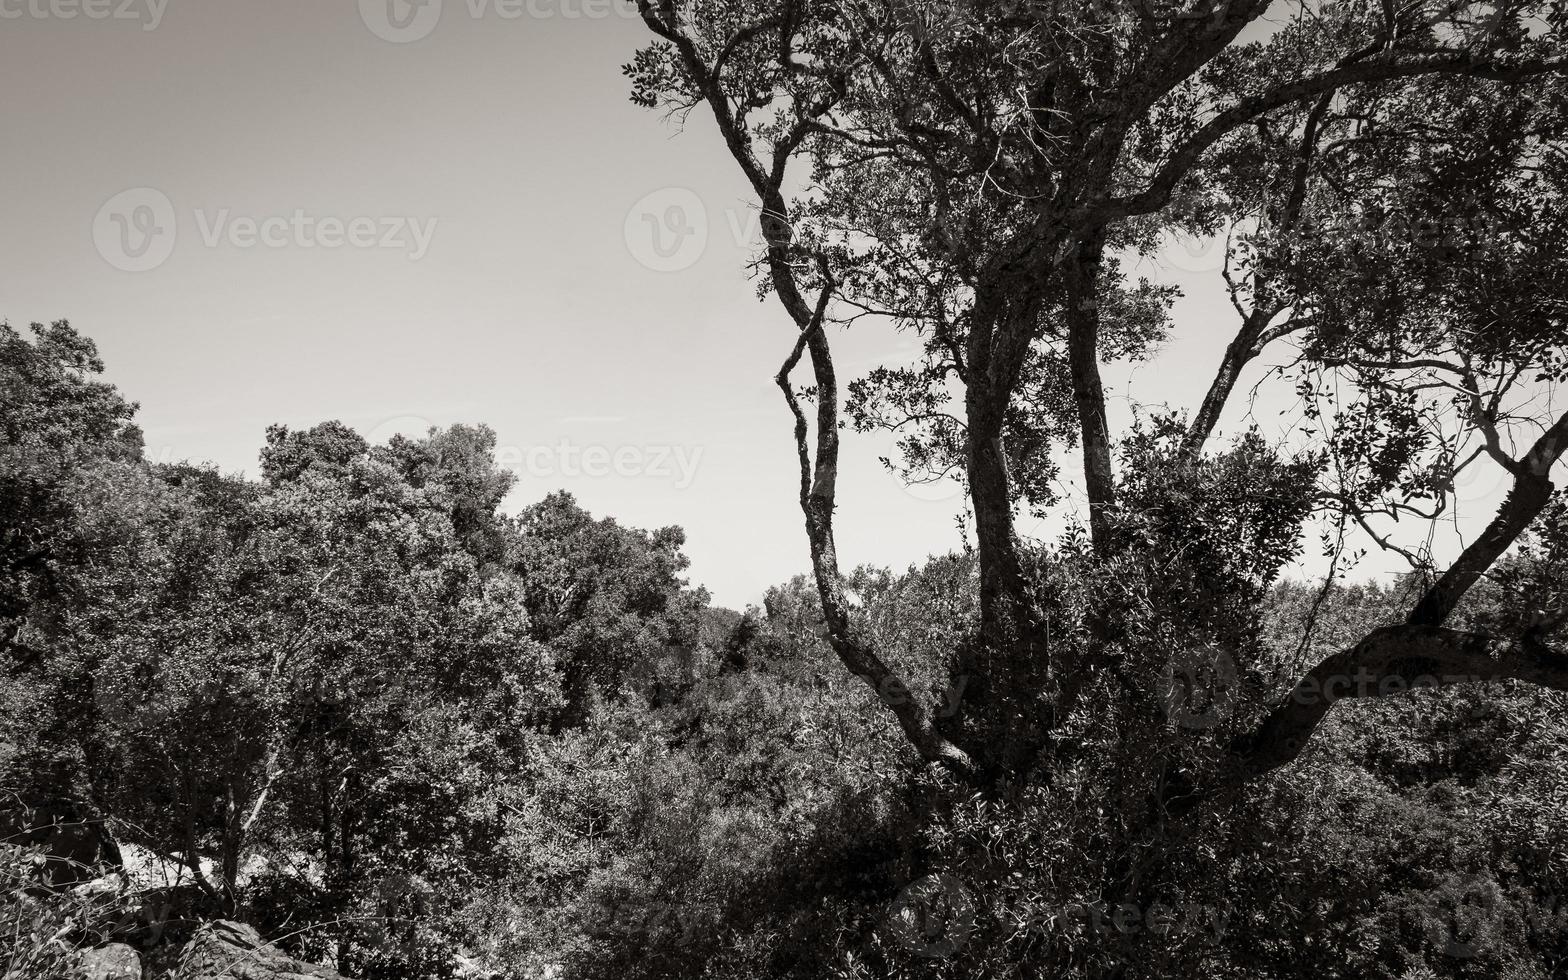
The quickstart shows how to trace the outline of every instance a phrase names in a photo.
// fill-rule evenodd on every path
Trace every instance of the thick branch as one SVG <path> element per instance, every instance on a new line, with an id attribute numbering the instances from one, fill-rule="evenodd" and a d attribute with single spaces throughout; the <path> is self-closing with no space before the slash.
<path id="1" fill-rule="evenodd" d="M 854 636 L 837 560 L 832 526 L 838 461 L 837 387 L 831 353 L 822 325 L 832 290 L 825 284 L 813 315 L 775 379 L 794 417 L 797 450 L 800 466 L 800 504 L 805 518 L 816 583 L 828 631 L 829 642 L 843 664 L 872 688 L 884 705 L 893 713 L 910 742 L 925 761 L 939 763 L 965 778 L 974 772 L 969 756 L 939 733 L 929 712 L 898 675 L 870 647 Z M 818 387 L 817 459 L 812 463 L 807 418 L 789 380 L 805 351 L 809 351 Z"/>
<path id="2" fill-rule="evenodd" d="M 1189 427 L 1180 452 L 1188 459 L 1198 456 L 1215 429 L 1242 371 L 1271 342 L 1305 325 L 1290 319 L 1270 331 L 1269 323 L 1289 306 L 1276 295 L 1267 261 L 1259 261 L 1253 268 L 1253 306 L 1244 315 L 1238 334 L 1228 347 L 1213 381 L 1196 416 Z M 1306 118 L 1294 158 L 1288 194 L 1279 210 L 1278 221 L 1281 230 L 1292 231 L 1299 225 L 1305 205 L 1313 160 L 1317 153 L 1321 123 L 1331 104 L 1334 90 L 1322 93 Z M 1231 281 L 1229 270 L 1229 244 L 1227 240 L 1226 280 L 1231 290 L 1233 304 L 1242 312 L 1237 285 Z M 1339 66 L 1344 67 L 1376 52 L 1376 47 L 1367 47 L 1346 57 Z"/>
<path id="3" fill-rule="evenodd" d="M 965 389 L 966 461 L 970 499 L 973 508 L 979 560 L 981 631 L 989 643 L 1001 648 L 1032 629 L 1036 620 L 1027 577 L 1023 572 L 1014 520 L 1005 439 L 1007 408 L 1038 317 L 1039 307 L 1034 296 L 1026 294 L 1027 280 L 1019 276 L 996 276 L 997 287 L 980 292 L 972 315 L 965 353 L 969 374 Z"/>
<path id="4" fill-rule="evenodd" d="M 1272 317 L 1272 310 L 1255 308 L 1246 317 L 1236 336 L 1228 346 L 1214 378 L 1196 415 L 1190 423 L 1181 448 L 1182 455 L 1188 458 L 1197 457 L 1213 433 L 1244 368 L 1259 352 L 1258 340 L 1265 326 Z"/>
<path id="5" fill-rule="evenodd" d="M 1568 447 L 1568 414 L 1565 414 L 1539 438 L 1527 455 L 1516 463 L 1514 485 L 1490 524 L 1438 581 L 1434 583 L 1412 611 L 1407 621 L 1411 625 L 1436 626 L 1445 621 L 1466 593 L 1519 537 L 1547 505 L 1555 488 L 1549 477 L 1552 468 Z"/>
<path id="6" fill-rule="evenodd" d="M 1233 744 L 1234 778 L 1247 781 L 1293 761 L 1334 704 L 1343 698 L 1376 697 L 1403 692 L 1417 686 L 1438 686 L 1473 681 L 1516 679 L 1560 690 L 1568 690 L 1568 655 L 1549 649 L 1532 636 L 1513 641 L 1444 628 L 1442 624 L 1476 581 L 1497 561 L 1549 502 L 1554 487 L 1547 476 L 1568 446 L 1568 414 L 1546 431 L 1522 461 L 1515 485 L 1488 528 L 1418 603 L 1404 625 L 1376 630 L 1353 648 L 1334 654 L 1314 667 L 1253 732 Z"/>
<path id="7" fill-rule="evenodd" d="M 1336 702 L 1350 698 L 1372 698 L 1461 683 L 1513 679 L 1568 692 L 1568 655 L 1545 646 L 1532 636 L 1510 642 L 1486 635 L 1430 626 L 1405 625 L 1377 630 L 1353 647 L 1330 656 L 1311 670 L 1253 733 L 1237 741 L 1232 749 L 1240 780 L 1255 778 L 1293 761 Z"/>
<path id="8" fill-rule="evenodd" d="M 1064 264 L 1063 275 L 1066 287 L 1069 360 L 1075 399 L 1078 411 L 1086 486 L 1089 500 L 1091 533 L 1097 549 L 1103 553 L 1108 546 L 1110 532 L 1108 514 L 1115 501 L 1114 476 L 1111 458 L 1111 443 L 1098 358 L 1100 320 L 1098 279 L 1103 247 L 1103 235 L 1096 234 L 1080 243 L 1077 253 Z"/>
<path id="9" fill-rule="evenodd" d="M 760 200 L 768 269 L 773 290 L 799 330 L 793 350 L 776 377 L 795 420 L 795 435 L 801 470 L 800 503 L 805 519 L 816 582 L 832 647 L 848 669 L 868 683 L 894 715 L 921 757 L 966 776 L 973 770 L 967 755 L 940 735 L 924 705 L 911 694 L 906 684 L 865 644 L 854 638 L 838 565 L 833 530 L 839 455 L 838 386 L 829 344 L 822 326 L 834 287 L 826 261 L 817 255 L 822 288 L 814 307 L 806 301 L 792 258 L 795 253 L 789 207 L 782 192 L 788 160 L 817 117 L 832 106 L 832 98 L 805 110 L 795 126 L 776 143 L 771 165 L 765 167 L 755 154 L 745 124 L 731 111 L 721 75 L 723 57 L 710 71 L 693 41 L 682 32 L 673 0 L 638 0 L 638 10 L 649 29 L 675 46 L 686 71 L 702 93 L 732 155 Z M 817 391 L 816 458 L 812 461 L 807 420 L 788 378 L 804 354 L 809 354 Z M 761 35 L 770 24 L 766 21 L 741 30 L 725 47 L 726 52 Z M 787 31 L 780 50 L 780 62 L 790 64 Z"/>

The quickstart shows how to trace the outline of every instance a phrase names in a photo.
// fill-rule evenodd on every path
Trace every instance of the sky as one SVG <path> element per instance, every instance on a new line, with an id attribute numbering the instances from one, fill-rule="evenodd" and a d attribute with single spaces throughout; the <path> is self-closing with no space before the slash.
<path id="1" fill-rule="evenodd" d="M 766 588 L 808 568 L 789 415 L 771 379 L 792 343 L 793 326 L 775 305 L 760 303 L 744 269 L 757 240 L 755 212 L 710 123 L 695 115 L 684 125 L 631 105 L 621 67 L 646 38 L 628 5 L 602 0 L 157 0 L 0 0 L 0 317 L 16 326 L 65 318 L 99 344 L 109 379 L 140 404 L 148 455 L 254 474 L 265 427 L 340 419 L 375 440 L 456 423 L 486 423 L 497 432 L 500 461 L 520 474 L 510 510 L 564 488 L 594 513 L 639 527 L 684 526 L 693 579 L 731 607 L 758 601 Z M 1152 364 L 1106 367 L 1113 425 L 1128 420 L 1134 405 L 1196 408 L 1236 323 L 1219 287 L 1214 243 L 1174 242 L 1136 271 L 1183 287 L 1175 336 Z M 838 510 L 841 562 L 902 567 L 959 546 L 957 486 L 906 488 L 880 465 L 885 439 L 847 436 Z M 913 349 L 908 338 L 874 327 L 835 338 L 841 374 L 856 374 Z M 1498 473 L 1472 478 L 1460 496 L 1483 519 L 1505 487 Z M 1267 432 L 1288 424 L 1288 400 L 1263 398 L 1251 418 Z M 1438 541 L 1439 554 L 1456 554 L 1473 521 Z M 1399 562 L 1374 555 L 1361 571 L 1387 575 Z M 1023 520 L 1021 530 L 1049 537 L 1059 523 Z M 1240 404 L 1224 422 L 1229 432 L 1248 421 Z"/>

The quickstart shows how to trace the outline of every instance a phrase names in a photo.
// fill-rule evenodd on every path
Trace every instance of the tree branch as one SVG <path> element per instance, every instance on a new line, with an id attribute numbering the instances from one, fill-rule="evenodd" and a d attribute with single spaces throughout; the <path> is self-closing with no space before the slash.
<path id="1" fill-rule="evenodd" d="M 1435 74 L 1465 75 L 1504 81 L 1515 81 L 1568 68 L 1568 58 L 1517 61 L 1456 51 L 1422 56 L 1365 61 L 1341 66 L 1279 87 L 1239 103 L 1221 112 L 1180 145 L 1142 193 L 1106 200 L 1081 210 L 1074 223 L 1081 229 L 1096 227 L 1126 217 L 1150 213 L 1166 206 L 1179 183 L 1209 148 L 1231 131 L 1262 114 L 1306 98 L 1349 85 Z"/>
<path id="2" fill-rule="evenodd" d="M 911 692 L 905 682 L 867 645 L 854 636 L 837 561 L 833 529 L 838 461 L 837 384 L 828 342 L 822 327 L 833 290 L 825 259 L 818 258 L 824 281 L 815 309 L 775 378 L 795 419 L 795 437 L 800 468 L 800 506 L 805 517 L 816 582 L 831 645 L 845 667 L 869 685 L 881 701 L 895 716 L 908 739 L 925 761 L 943 765 L 965 779 L 974 773 L 969 756 L 940 734 L 923 702 Z M 790 375 L 808 350 L 817 382 L 817 457 L 813 466 L 808 438 L 809 423 L 790 382 Z"/>
<path id="3" fill-rule="evenodd" d="M 1311 670 L 1253 732 L 1232 745 L 1237 777 L 1243 781 L 1261 776 L 1294 760 L 1336 702 L 1353 698 L 1373 698 L 1462 683 L 1513 679 L 1568 692 L 1568 654 L 1549 648 L 1533 637 L 1509 641 L 1482 634 L 1423 625 L 1405 625 L 1376 630 L 1353 647 L 1330 656 Z"/>
<path id="4" fill-rule="evenodd" d="M 1516 461 L 1514 485 L 1490 524 L 1438 581 L 1431 586 L 1409 615 L 1407 622 L 1411 625 L 1437 626 L 1445 621 L 1466 593 L 1518 538 L 1547 505 L 1555 488 L 1549 477 L 1552 468 L 1568 447 L 1568 414 L 1564 414 L 1556 423 L 1544 432 L 1524 458 Z"/>
<path id="5" fill-rule="evenodd" d="M 1294 761 L 1335 703 L 1346 698 L 1381 697 L 1420 687 L 1435 687 L 1467 682 L 1515 679 L 1559 690 L 1568 690 L 1568 655 L 1545 646 L 1533 634 L 1511 641 L 1441 626 L 1466 593 L 1547 505 L 1554 488 L 1548 477 L 1552 467 L 1568 447 L 1568 417 L 1567 413 L 1545 432 L 1522 461 L 1514 486 L 1491 524 L 1419 601 L 1403 625 L 1376 630 L 1353 647 L 1332 655 L 1314 667 L 1251 733 L 1237 739 L 1230 748 L 1234 767 L 1228 779 L 1243 783 Z M 1184 796 L 1178 809 L 1190 808 L 1201 796 Z"/>
<path id="6" fill-rule="evenodd" d="M 1099 312 L 1099 270 L 1104 244 L 1104 234 L 1093 233 L 1080 243 L 1076 254 L 1064 264 L 1069 361 L 1074 395 L 1078 410 L 1086 486 L 1089 498 L 1091 534 L 1097 550 L 1102 553 L 1108 548 L 1110 531 L 1108 512 L 1115 504 L 1114 473 L 1111 458 L 1111 445 L 1103 387 L 1098 362 L 1100 317 Z"/>

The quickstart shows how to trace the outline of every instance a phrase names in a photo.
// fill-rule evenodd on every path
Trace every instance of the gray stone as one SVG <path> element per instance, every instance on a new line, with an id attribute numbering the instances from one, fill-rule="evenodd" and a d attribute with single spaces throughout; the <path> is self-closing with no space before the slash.
<path id="1" fill-rule="evenodd" d="M 204 923 L 185 948 L 170 980 L 344 980 L 340 975 L 326 968 L 295 960 L 265 942 L 252 927 L 227 920 Z"/>
<path id="2" fill-rule="evenodd" d="M 114 943 L 102 947 L 82 951 L 78 954 L 76 976 L 81 980 L 143 980 L 143 967 L 140 955 L 136 950 L 126 944 Z"/>

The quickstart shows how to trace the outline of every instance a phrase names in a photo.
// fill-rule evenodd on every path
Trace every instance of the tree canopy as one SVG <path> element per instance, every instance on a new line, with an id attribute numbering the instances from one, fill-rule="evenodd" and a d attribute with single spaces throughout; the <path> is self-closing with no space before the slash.
<path id="1" fill-rule="evenodd" d="M 1183 4 L 704 2 L 688 5 L 642 0 L 637 7 L 655 39 L 627 68 L 638 104 L 711 116 L 765 216 L 764 283 L 791 319 L 797 336 L 778 379 L 795 419 L 803 512 L 829 633 L 844 665 L 878 691 L 921 756 L 980 784 L 1029 769 L 1092 692 L 1143 699 L 1171 649 L 1140 655 L 1149 617 L 1181 616 L 1161 647 L 1215 647 L 1251 668 L 1258 602 L 1315 514 L 1353 521 L 1430 580 L 1402 625 L 1375 633 L 1317 665 L 1216 749 L 1214 787 L 1180 784 L 1182 797 L 1262 775 L 1295 758 L 1336 699 L 1375 692 L 1380 682 L 1323 697 L 1324 681 L 1364 670 L 1379 680 L 1518 678 L 1562 689 L 1567 662 L 1540 634 L 1481 636 L 1445 626 L 1460 600 L 1550 503 L 1552 468 L 1568 444 L 1568 421 L 1544 397 L 1563 376 L 1563 11 L 1560 4 L 1450 5 L 1307 4 L 1266 22 L 1269 3 Z M 900 432 L 903 472 L 915 478 L 952 473 L 965 483 L 980 566 L 980 629 L 953 663 L 968 692 L 961 712 L 941 724 L 852 625 L 833 543 L 841 415 L 858 427 Z M 1172 290 L 1125 271 L 1170 230 L 1226 236 L 1224 281 L 1239 319 L 1202 405 L 1118 437 L 1107 424 L 1102 363 L 1152 358 L 1171 330 Z M 1217 447 L 1212 439 L 1244 367 L 1283 341 L 1296 350 L 1279 374 L 1304 404 L 1301 438 L 1267 445 L 1254 433 Z M 1499 466 L 1514 482 L 1503 508 L 1457 561 L 1441 569 L 1408 525 L 1441 519 L 1459 473 L 1473 465 Z M 832 355 L 830 326 L 879 321 L 921 338 L 919 362 L 880 368 L 842 389 Z M 1087 497 L 1087 540 L 1023 541 L 1014 526 L 1018 507 L 1055 505 L 1062 449 L 1074 450 Z M 1139 579 L 1131 594 L 1077 595 L 1055 577 L 1066 568 Z M 799 391 L 791 375 L 804 358 L 815 384 Z"/>

